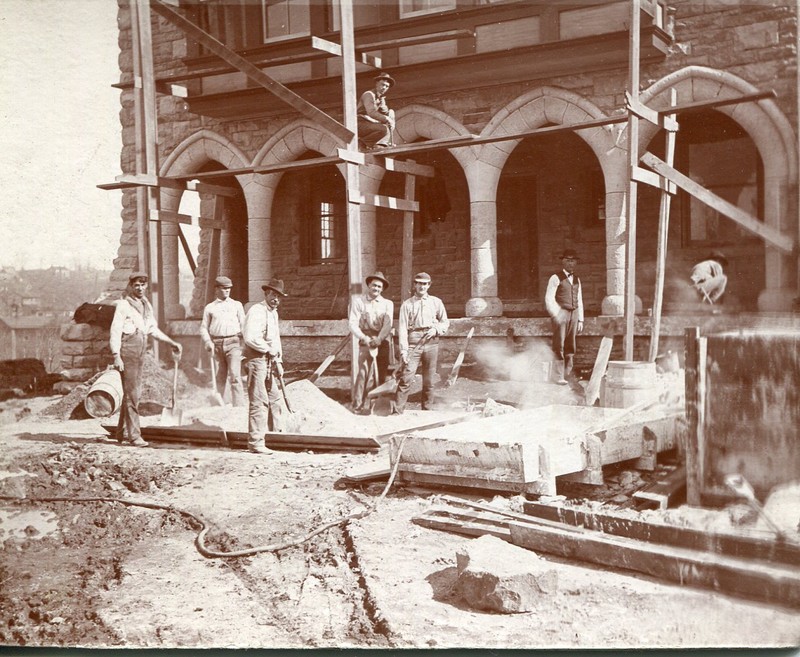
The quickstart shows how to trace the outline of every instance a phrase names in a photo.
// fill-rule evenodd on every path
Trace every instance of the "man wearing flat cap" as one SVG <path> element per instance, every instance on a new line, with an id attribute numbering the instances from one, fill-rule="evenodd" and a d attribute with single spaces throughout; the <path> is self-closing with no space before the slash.
<path id="1" fill-rule="evenodd" d="M 581 283 L 574 270 L 578 257 L 574 249 L 565 249 L 560 256 L 562 269 L 551 276 L 548 282 L 545 294 L 545 307 L 551 318 L 553 332 L 552 347 L 556 360 L 557 371 L 555 375 L 556 382 L 565 386 L 573 376 L 572 372 L 576 347 L 576 336 L 583 331 L 584 314 Z"/>
<path id="2" fill-rule="evenodd" d="M 351 332 L 359 341 L 357 376 L 352 391 L 352 407 L 354 412 L 361 414 L 370 414 L 370 407 L 365 395 L 368 391 L 384 381 L 388 370 L 389 352 L 389 338 L 392 327 L 394 305 L 392 301 L 384 298 L 381 294 L 390 284 L 381 271 L 366 277 L 367 292 L 353 300 L 349 313 L 349 327 Z"/>
<path id="3" fill-rule="evenodd" d="M 398 330 L 399 346 L 404 367 L 401 371 L 394 403 L 393 413 L 400 414 L 404 411 L 410 389 L 414 381 L 417 369 L 422 363 L 423 393 L 422 410 L 431 410 L 433 403 L 433 392 L 434 378 L 437 372 L 439 336 L 445 334 L 450 326 L 444 304 L 439 298 L 427 293 L 433 280 L 427 272 L 419 272 L 414 278 L 414 295 L 403 302 L 399 311 Z"/>
<path id="4" fill-rule="evenodd" d="M 114 367 L 120 372 L 123 390 L 119 421 L 115 438 L 136 447 L 144 447 L 149 444 L 142 439 L 139 414 L 139 405 L 142 388 L 142 370 L 150 336 L 172 346 L 173 358 L 180 360 L 182 347 L 159 329 L 156 323 L 152 305 L 145 295 L 149 279 L 145 272 L 135 272 L 130 275 L 126 292 L 122 299 L 116 302 L 114 315 L 110 329 L 109 342 L 110 350 L 114 359 Z"/>
<path id="5" fill-rule="evenodd" d="M 393 146 L 393 133 L 395 125 L 395 112 L 387 107 L 385 96 L 390 88 L 396 82 L 388 73 L 382 72 L 374 78 L 374 88 L 363 93 L 358 101 L 357 110 L 358 139 L 368 151 L 378 148 Z"/>
<path id="6" fill-rule="evenodd" d="M 282 379 L 283 373 L 282 351 L 279 327 L 278 307 L 282 298 L 287 296 L 281 279 L 273 279 L 261 286 L 265 296 L 265 300 L 250 307 L 246 314 L 244 329 L 245 357 L 247 362 L 249 403 L 248 424 L 248 447 L 251 452 L 259 454 L 269 454 L 273 451 L 265 446 L 265 435 L 267 430 L 279 432 L 285 430 L 285 420 L 283 416 L 283 400 L 277 379 Z"/>
<path id="7" fill-rule="evenodd" d="M 224 394 L 226 380 L 230 384 L 232 405 L 236 407 L 245 406 L 245 398 L 241 375 L 242 351 L 242 340 L 245 318 L 245 313 L 242 303 L 231 298 L 232 280 L 225 276 L 220 276 L 215 279 L 215 299 L 205 306 L 200 329 L 201 338 L 206 350 L 211 352 L 210 356 L 215 362 L 216 388 L 220 395 Z"/>

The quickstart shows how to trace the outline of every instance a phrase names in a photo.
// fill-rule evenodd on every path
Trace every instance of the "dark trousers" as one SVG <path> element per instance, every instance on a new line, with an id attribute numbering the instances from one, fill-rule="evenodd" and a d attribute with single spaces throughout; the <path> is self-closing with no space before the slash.
<path id="1" fill-rule="evenodd" d="M 438 357 L 438 338 L 431 338 L 421 350 L 415 350 L 416 343 L 409 343 L 409 361 L 402 370 L 399 378 L 395 402 L 395 409 L 399 412 L 403 412 L 408 399 L 409 391 L 414 381 L 417 370 L 421 363 L 423 384 L 422 391 L 423 396 L 422 405 L 423 410 L 428 410 L 433 402 L 433 393 L 434 379 L 437 373 Z"/>
<path id="2" fill-rule="evenodd" d="M 574 360 L 574 355 L 576 351 L 577 320 L 578 314 L 577 310 L 570 311 L 562 308 L 561 314 L 556 318 L 551 318 L 552 330 L 552 349 L 557 360 L 563 361 L 563 371 L 564 377 L 569 376 L 572 372 Z"/>
<path id="3" fill-rule="evenodd" d="M 389 126 L 383 123 L 376 123 L 360 118 L 358 120 L 358 133 L 359 139 L 366 147 L 372 147 L 377 145 L 388 146 L 391 144 L 391 132 Z"/>
<path id="4" fill-rule="evenodd" d="M 215 358 L 216 368 L 216 386 L 220 395 L 224 394 L 226 381 L 230 384 L 232 403 L 234 407 L 245 406 L 245 398 L 241 375 L 242 351 L 242 345 L 239 336 L 225 338 L 217 338 L 213 339 L 214 348 L 210 357 Z"/>
<path id="5" fill-rule="evenodd" d="M 123 394 L 117 431 L 117 437 L 122 440 L 134 441 L 141 438 L 139 407 L 142 388 L 142 372 L 147 343 L 147 338 L 138 330 L 131 335 L 123 335 L 120 352 L 124 367 L 121 376 Z"/>
<path id="6" fill-rule="evenodd" d="M 389 337 L 380 344 L 374 364 L 370 352 L 370 348 L 362 344 L 359 345 L 357 374 L 352 393 L 352 402 L 353 410 L 359 410 L 369 403 L 365 395 L 376 386 L 384 382 L 388 373 L 389 363 Z"/>

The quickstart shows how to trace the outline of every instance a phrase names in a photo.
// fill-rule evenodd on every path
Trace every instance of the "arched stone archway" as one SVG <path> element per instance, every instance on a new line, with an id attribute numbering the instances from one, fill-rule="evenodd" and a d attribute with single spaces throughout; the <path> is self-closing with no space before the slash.
<path id="1" fill-rule="evenodd" d="M 513 139 L 486 144 L 475 148 L 476 158 L 466 170 L 472 197 L 472 265 L 473 297 L 468 304 L 467 316 L 493 316 L 502 314 L 502 304 L 498 297 L 497 264 L 497 225 L 496 202 L 499 179 L 508 157 L 521 140 Z M 592 149 L 603 171 L 606 193 L 606 246 L 607 296 L 603 301 L 603 311 L 613 313 L 617 302 L 621 310 L 624 290 L 624 245 L 620 223 L 624 228 L 625 152 L 616 147 L 616 133 L 611 125 L 574 131 Z M 540 87 L 518 97 L 498 112 L 481 132 L 481 136 L 500 136 L 533 130 L 549 124 L 568 125 L 604 118 L 603 112 L 589 101 L 573 92 L 553 87 Z"/>
<path id="2" fill-rule="evenodd" d="M 246 166 L 247 160 L 245 154 L 226 138 L 212 131 L 202 130 L 188 137 L 176 147 L 161 166 L 160 175 L 165 176 L 185 175 L 197 172 L 210 163 L 217 162 L 227 168 L 237 168 Z M 162 255 L 162 292 L 164 297 L 166 319 L 182 319 L 185 311 L 180 304 L 179 240 L 177 224 L 164 222 L 162 226 L 162 235 L 160 247 Z M 160 188 L 161 208 L 166 211 L 178 212 L 183 191 L 178 189 Z M 221 251 L 223 255 L 221 266 L 222 273 L 230 274 L 231 263 L 225 260 L 230 257 L 230 247 L 227 234 L 223 233 L 221 240 Z M 198 259 L 198 282 L 204 288 L 207 263 L 207 255 Z"/>
<path id="3" fill-rule="evenodd" d="M 737 122 L 749 135 L 758 151 L 764 166 L 764 223 L 795 236 L 798 232 L 797 184 L 798 166 L 795 135 L 788 120 L 771 99 L 715 108 Z M 669 91 L 674 88 L 677 92 L 678 104 L 738 96 L 759 91 L 753 85 L 728 72 L 699 66 L 691 66 L 672 73 L 657 81 L 641 94 L 641 101 L 651 107 L 659 109 L 669 107 Z M 791 309 L 793 299 L 797 295 L 796 256 L 786 255 L 767 245 L 765 257 L 766 287 L 758 297 L 759 311 L 786 311 Z M 643 121 L 640 130 L 640 149 L 645 147 L 657 131 L 657 127 Z"/>

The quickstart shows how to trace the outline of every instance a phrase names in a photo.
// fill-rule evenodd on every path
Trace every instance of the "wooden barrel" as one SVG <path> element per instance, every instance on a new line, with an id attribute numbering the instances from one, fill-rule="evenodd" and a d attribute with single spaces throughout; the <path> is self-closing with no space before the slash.
<path id="1" fill-rule="evenodd" d="M 84 407 L 89 415 L 96 418 L 108 417 L 119 409 L 122 397 L 122 385 L 120 373 L 115 369 L 110 369 L 105 372 L 92 384 L 84 400 Z"/>
<path id="2" fill-rule="evenodd" d="M 658 394 L 655 363 L 635 361 L 609 361 L 601 390 L 601 405 L 605 407 L 618 408 L 626 408 L 645 401 L 654 400 Z"/>

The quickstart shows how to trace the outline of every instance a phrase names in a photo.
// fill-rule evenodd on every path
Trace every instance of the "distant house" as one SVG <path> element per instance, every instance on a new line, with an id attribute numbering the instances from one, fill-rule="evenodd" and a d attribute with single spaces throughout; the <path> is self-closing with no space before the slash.
<path id="1" fill-rule="evenodd" d="M 48 370 L 56 367 L 60 358 L 60 327 L 64 317 L 32 315 L 30 316 L 0 317 L 0 360 L 12 360 L 26 358 L 35 358 L 43 361 Z"/>

